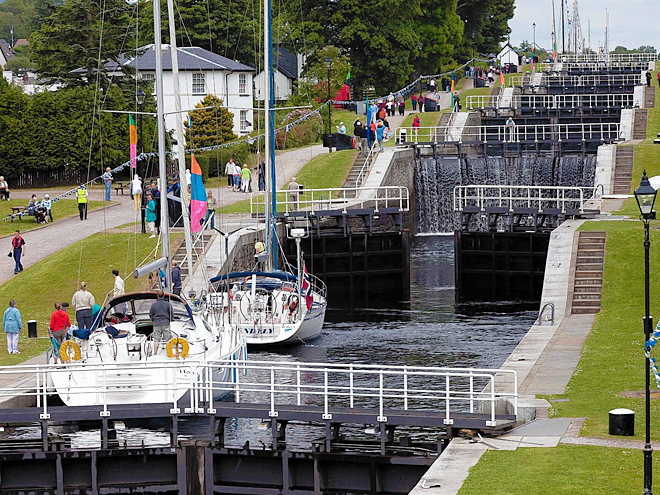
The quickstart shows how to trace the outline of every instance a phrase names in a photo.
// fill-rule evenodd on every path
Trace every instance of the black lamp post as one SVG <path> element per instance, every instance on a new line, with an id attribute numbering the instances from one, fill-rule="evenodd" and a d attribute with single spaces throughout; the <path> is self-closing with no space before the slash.
<path id="1" fill-rule="evenodd" d="M 136 92 L 136 102 L 139 108 L 138 119 L 139 123 L 138 128 L 138 149 L 140 150 L 140 154 L 144 152 L 143 146 L 142 119 L 142 113 L 143 105 L 146 99 L 146 95 L 140 86 L 139 86 Z M 143 179 L 143 193 L 141 196 L 141 232 L 146 234 L 145 214 L 144 201 L 145 196 L 144 191 L 144 176 Z M 137 163 L 136 161 L 136 173 L 137 171 Z M 145 169 L 146 172 L 146 166 Z"/>
<path id="2" fill-rule="evenodd" d="M 536 25 L 534 21 L 533 26 L 533 40 L 532 57 L 536 56 L 535 55 L 535 31 Z M 535 61 L 531 62 L 534 63 L 534 62 Z"/>
<path id="3" fill-rule="evenodd" d="M 652 331 L 653 323 L 650 314 L 649 277 L 650 270 L 649 263 L 650 242 L 649 237 L 649 227 L 650 221 L 655 219 L 655 212 L 653 208 L 657 192 L 651 185 L 644 170 L 640 185 L 634 193 L 641 214 L 641 218 L 644 223 L 645 233 L 645 239 L 644 243 L 645 251 L 645 311 L 644 324 L 645 342 L 649 341 Z M 649 358 L 646 356 L 645 363 L 645 410 L 645 423 L 646 433 L 644 449 L 644 495 L 652 495 L 652 449 L 650 437 L 650 365 Z"/>
<path id="4" fill-rule="evenodd" d="M 330 101 L 331 97 L 331 91 L 330 87 L 331 81 L 331 71 L 332 61 L 331 57 L 327 56 L 325 60 L 325 63 L 328 69 L 328 76 L 327 80 L 328 88 L 327 92 L 328 106 L 328 130 L 329 148 L 329 152 L 333 151 L 332 150 L 332 141 L 331 137 L 332 133 L 331 128 L 331 109 L 332 105 Z"/>

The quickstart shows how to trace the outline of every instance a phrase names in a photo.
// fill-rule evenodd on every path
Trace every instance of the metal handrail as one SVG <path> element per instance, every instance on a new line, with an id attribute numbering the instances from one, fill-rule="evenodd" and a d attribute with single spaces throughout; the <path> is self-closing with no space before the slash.
<path id="1" fill-rule="evenodd" d="M 549 204 L 565 213 L 571 205 L 583 213 L 586 202 L 594 196 L 595 188 L 570 187 L 566 186 L 526 186 L 477 184 L 471 185 L 455 186 L 453 192 L 453 210 L 459 212 L 470 206 L 475 206 L 481 211 L 485 211 L 486 207 L 495 206 L 513 211 L 515 207 L 525 207 L 529 209 L 535 208 L 538 212 L 542 211 L 544 206 Z"/>
<path id="2" fill-rule="evenodd" d="M 195 255 L 199 256 L 205 254 L 204 233 L 208 227 L 211 223 L 213 219 L 213 215 L 212 215 L 202 224 L 201 229 L 198 234 L 193 241 L 191 248 L 191 253 L 193 257 L 193 263 Z M 187 262 L 187 252 L 186 254 L 179 264 L 180 266 L 184 266 Z M 192 277 L 192 272 L 187 276 Z"/>
<path id="3" fill-rule="evenodd" d="M 518 100 L 519 104 L 508 107 L 502 107 L 497 101 L 495 106 L 492 105 L 493 98 L 489 96 L 467 96 L 466 107 L 472 109 L 489 109 L 493 108 L 497 109 L 502 108 L 512 109 L 525 108 L 540 108 L 545 109 L 570 108 L 585 107 L 583 108 L 602 107 L 629 108 L 634 106 L 634 94 L 630 93 L 603 93 L 605 94 L 557 95 L 549 95 L 545 94 L 539 95 L 515 95 L 514 98 Z"/>
<path id="4" fill-rule="evenodd" d="M 591 86 L 600 84 L 607 85 L 641 85 L 646 84 L 642 74 L 596 74 L 574 75 L 566 75 L 544 74 L 543 79 L 543 85 L 548 86 L 554 85 L 555 86 Z M 509 87 L 515 87 L 524 85 L 525 76 L 511 76 L 509 79 Z"/>
<path id="5" fill-rule="evenodd" d="M 360 172 L 357 177 L 355 185 L 356 189 L 361 186 L 366 177 L 370 170 L 371 165 L 377 154 L 376 147 L 377 142 L 374 141 L 365 160 L 365 161 L 361 168 Z"/>
<path id="6" fill-rule="evenodd" d="M 374 208 L 375 212 L 383 208 L 398 208 L 402 211 L 409 211 L 410 205 L 410 197 L 408 188 L 401 186 L 379 186 L 376 187 L 336 188 L 291 190 L 282 190 L 276 191 L 278 211 L 287 214 L 299 211 L 308 211 L 313 215 L 316 211 L 333 210 L 340 210 L 345 213 L 348 208 Z M 250 209 L 252 214 L 263 213 L 265 206 L 265 193 L 250 193 Z"/>
<path id="7" fill-rule="evenodd" d="M 544 305 L 540 311 L 536 323 L 541 326 L 543 322 L 542 319 L 543 314 L 546 308 L 549 307 L 551 308 L 551 320 L 550 318 L 551 325 L 555 325 L 555 307 L 554 303 L 550 302 L 545 304 Z"/>
<path id="8" fill-rule="evenodd" d="M 38 410 L 42 419 L 49 419 L 49 395 L 54 391 L 49 384 L 49 374 L 73 374 L 94 373 L 99 379 L 92 390 L 89 383 L 82 384 L 70 379 L 65 393 L 70 396 L 93 394 L 102 406 L 99 417 L 110 417 L 113 404 L 120 404 L 120 397 L 136 393 L 131 387 L 118 386 L 107 379 L 109 375 L 138 373 L 150 370 L 161 369 L 181 378 L 169 383 L 145 383 L 141 391 L 165 390 L 174 392 L 174 400 L 170 401 L 172 414 L 179 414 L 181 405 L 186 405 L 185 412 L 193 414 L 215 414 L 214 401 L 219 392 L 231 392 L 235 402 L 268 405 L 270 417 L 277 417 L 280 406 L 298 404 L 322 406 L 323 419 L 331 419 L 335 407 L 355 407 L 357 401 L 361 408 L 372 408 L 376 421 L 386 422 L 385 409 L 403 411 L 431 409 L 443 413 L 445 424 L 451 425 L 453 413 L 485 411 L 489 414 L 488 426 L 496 426 L 496 410 L 501 400 L 511 400 L 515 416 L 517 412 L 518 383 L 516 371 L 511 369 L 459 368 L 297 362 L 258 361 L 239 359 L 211 361 L 204 363 L 187 360 L 164 363 L 121 364 L 115 363 L 73 363 L 54 365 L 20 365 L 0 368 L 0 375 L 9 378 L 24 376 L 31 378 L 17 386 L 0 387 L 0 397 L 12 397 L 19 395 L 36 397 Z M 176 399 L 183 387 L 189 391 L 184 401 Z M 227 379 L 214 377 L 214 373 L 223 370 L 234 371 L 221 375 Z M 108 394 L 114 397 L 113 403 L 109 403 Z M 239 371 L 246 375 L 238 380 Z"/>
<path id="9" fill-rule="evenodd" d="M 620 123 L 576 123 L 572 124 L 552 124 L 518 125 L 511 126 L 503 125 L 465 126 L 461 135 L 456 142 L 463 142 L 463 136 L 474 136 L 478 137 L 469 141 L 478 141 L 484 143 L 488 141 L 516 142 L 525 141 L 535 142 L 544 141 L 552 141 L 579 140 L 584 141 L 597 139 L 604 142 L 611 142 L 625 140 Z M 422 129 L 428 129 L 428 136 L 436 136 L 433 142 L 437 143 L 437 132 L 443 127 L 427 127 Z M 400 134 L 402 129 L 410 129 L 404 127 L 396 130 Z"/>
<path id="10" fill-rule="evenodd" d="M 588 53 L 574 54 L 565 54 L 560 56 L 561 60 L 567 63 L 578 62 L 582 62 L 597 63 L 601 61 L 606 62 L 645 62 L 658 60 L 658 53 L 650 53 L 638 52 L 636 53 L 614 54 L 613 53 L 607 54 Z"/>

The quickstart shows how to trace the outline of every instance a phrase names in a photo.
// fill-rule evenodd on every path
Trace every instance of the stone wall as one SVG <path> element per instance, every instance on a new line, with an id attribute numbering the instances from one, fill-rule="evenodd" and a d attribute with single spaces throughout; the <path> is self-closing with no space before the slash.
<path id="1" fill-rule="evenodd" d="M 416 233 L 414 218 L 415 218 L 414 212 L 416 203 L 414 180 L 415 158 L 414 149 L 406 149 L 396 150 L 383 179 L 381 183 L 384 186 L 403 186 L 408 188 L 410 199 L 410 212 L 404 213 L 403 220 L 403 228 L 410 230 L 413 235 Z"/>

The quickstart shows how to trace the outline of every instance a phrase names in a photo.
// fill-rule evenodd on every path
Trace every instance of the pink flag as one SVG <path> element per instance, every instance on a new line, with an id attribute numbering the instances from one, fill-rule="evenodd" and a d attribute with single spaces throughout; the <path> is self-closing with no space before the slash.
<path id="1" fill-rule="evenodd" d="M 136 127 L 132 115 L 129 114 L 129 124 L 130 146 L 130 154 L 131 166 L 130 164 L 131 169 L 135 169 L 136 165 L 137 137 Z"/>
<path id="2" fill-rule="evenodd" d="M 195 158 L 194 154 L 191 155 L 191 195 L 190 210 L 191 232 L 199 232 L 207 210 L 207 195 L 204 187 L 201 168 Z"/>

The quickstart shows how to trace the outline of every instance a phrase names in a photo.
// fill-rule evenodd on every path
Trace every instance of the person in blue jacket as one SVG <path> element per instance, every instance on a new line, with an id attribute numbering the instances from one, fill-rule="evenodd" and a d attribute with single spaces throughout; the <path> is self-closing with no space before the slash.
<path id="1" fill-rule="evenodd" d="M 8 354 L 19 354 L 20 352 L 17 347 L 19 338 L 19 334 L 22 329 L 22 321 L 20 312 L 16 307 L 16 301 L 12 299 L 9 303 L 9 307 L 5 311 L 3 317 L 3 327 L 7 337 Z"/>
<path id="2" fill-rule="evenodd" d="M 380 120 L 379 119 L 376 129 L 376 135 L 379 146 L 379 151 L 383 152 L 383 143 L 385 127 L 382 121 Z"/>

